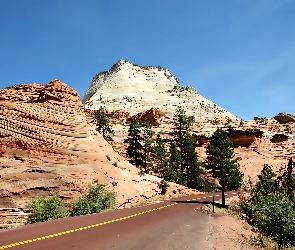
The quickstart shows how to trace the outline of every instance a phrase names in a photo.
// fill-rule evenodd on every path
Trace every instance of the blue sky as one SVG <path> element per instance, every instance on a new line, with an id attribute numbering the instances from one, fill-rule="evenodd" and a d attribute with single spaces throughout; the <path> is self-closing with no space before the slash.
<path id="1" fill-rule="evenodd" d="M 202 95 L 243 119 L 251 119 L 255 116 L 272 117 L 280 112 L 295 114 L 295 0 L 289 0 L 156 0 L 49 0 L 0 0 L 0 88 L 21 83 L 47 83 L 53 79 L 59 79 L 77 90 L 82 99 L 95 74 L 107 70 L 120 59 L 125 59 L 133 63 L 144 66 L 160 66 L 168 68 L 180 81 L 183 86 L 193 86 Z"/>

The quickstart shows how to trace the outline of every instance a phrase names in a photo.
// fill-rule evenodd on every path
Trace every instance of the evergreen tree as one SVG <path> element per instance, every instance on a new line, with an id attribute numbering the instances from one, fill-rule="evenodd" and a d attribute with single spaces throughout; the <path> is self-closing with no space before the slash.
<path id="1" fill-rule="evenodd" d="M 179 107 L 178 107 L 174 115 L 173 122 L 173 127 L 174 125 L 173 132 L 174 137 L 176 144 L 176 145 L 179 149 L 181 158 L 182 159 L 181 164 L 181 171 L 184 172 L 185 164 L 184 160 L 185 156 L 183 149 L 184 138 L 186 134 L 190 132 L 190 129 L 194 121 L 194 117 L 192 116 L 187 116 L 186 113 L 183 108 Z"/>
<path id="2" fill-rule="evenodd" d="M 110 142 L 114 141 L 113 140 L 111 136 L 115 135 L 114 134 L 114 132 L 111 127 L 108 117 L 104 114 L 99 111 L 96 111 L 94 114 L 94 118 L 96 121 L 96 129 L 103 137 L 106 141 Z"/>
<path id="3" fill-rule="evenodd" d="M 151 124 L 148 120 L 146 120 L 141 123 L 142 129 L 141 127 L 142 136 L 143 154 L 143 168 L 145 173 L 148 173 L 151 165 L 151 161 L 150 157 L 151 147 L 153 141 L 152 137 L 154 133 L 151 129 L 152 125 Z"/>
<path id="4" fill-rule="evenodd" d="M 221 186 L 222 196 L 222 205 L 225 206 L 225 191 L 234 190 L 238 188 L 242 185 L 243 174 L 239 168 L 238 158 L 234 158 L 234 152 L 232 143 L 229 139 L 226 131 L 221 129 L 217 129 L 212 136 L 210 140 L 210 144 L 206 148 L 207 158 L 205 167 L 211 173 L 213 178 L 216 178 Z"/>
<path id="5" fill-rule="evenodd" d="M 166 149 L 164 140 L 158 135 L 157 134 L 157 138 L 155 140 L 154 144 L 151 148 L 151 156 L 153 163 L 153 167 L 152 169 L 154 173 L 159 174 L 160 177 L 166 179 L 164 180 L 168 180 L 169 157 L 169 153 Z"/>
<path id="6" fill-rule="evenodd" d="M 183 162 L 185 167 L 184 171 L 184 175 L 186 183 L 186 186 L 190 188 L 199 189 L 203 186 L 203 181 L 200 177 L 200 174 L 204 171 L 201 171 L 201 167 L 200 169 L 201 164 L 198 160 L 198 157 L 196 151 L 195 153 L 194 141 L 194 137 L 190 134 L 188 133 L 184 136 L 183 141 L 182 149 L 183 155 Z"/>
<path id="7" fill-rule="evenodd" d="M 143 160 L 144 156 L 143 155 L 142 148 L 143 148 L 141 143 L 143 139 L 141 135 L 141 129 L 142 125 L 140 121 L 136 118 L 133 118 L 131 122 L 130 126 L 128 130 L 128 138 L 123 141 L 128 144 L 127 151 L 127 157 L 129 158 L 129 162 L 134 165 L 138 168 L 142 168 L 143 164 Z"/>
<path id="8" fill-rule="evenodd" d="M 187 116 L 185 111 L 180 107 L 178 107 L 173 118 L 174 122 L 173 121 L 174 128 L 173 133 L 174 137 L 174 141 L 171 145 L 170 151 L 171 155 L 170 166 L 169 171 L 169 175 L 176 179 L 179 184 L 185 185 L 191 188 L 200 188 L 202 185 L 202 181 L 200 177 L 201 171 L 200 165 L 201 165 L 198 161 L 198 157 L 195 151 L 194 143 L 194 139 L 190 132 L 191 131 L 191 127 L 194 121 L 194 116 Z"/>
<path id="9" fill-rule="evenodd" d="M 290 158 L 287 166 L 284 170 L 282 175 L 277 177 L 277 179 L 276 181 L 278 186 L 278 182 L 282 181 L 282 192 L 286 193 L 286 195 L 295 205 L 295 177 L 293 174 L 293 169 L 295 168 L 295 164 L 292 159 L 293 158 Z"/>
<path id="10" fill-rule="evenodd" d="M 178 184 L 185 185 L 183 173 L 181 170 L 181 157 L 180 152 L 177 147 L 175 142 L 171 140 L 170 145 L 170 161 L 168 170 L 167 175 L 167 180 Z"/>
<path id="11" fill-rule="evenodd" d="M 276 175 L 273 171 L 270 165 L 266 164 L 264 164 L 263 168 L 260 175 L 258 175 L 258 180 L 255 186 L 251 191 L 251 202 L 255 204 L 262 201 L 264 199 L 271 194 L 275 193 L 276 189 L 277 190 L 275 180 Z"/>

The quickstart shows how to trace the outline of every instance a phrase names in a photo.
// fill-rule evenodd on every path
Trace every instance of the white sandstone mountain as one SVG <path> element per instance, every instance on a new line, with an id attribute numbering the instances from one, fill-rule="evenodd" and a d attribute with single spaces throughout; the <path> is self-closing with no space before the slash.
<path id="1" fill-rule="evenodd" d="M 198 119 L 206 118 L 211 119 L 215 117 L 221 118 L 222 117 L 236 118 L 234 115 L 198 94 L 194 88 L 190 87 L 182 87 L 176 77 L 170 73 L 168 69 L 159 67 L 144 67 L 133 64 L 125 60 L 120 60 L 112 66 L 110 70 L 98 74 L 93 78 L 92 82 L 83 99 L 84 108 L 95 110 L 103 107 L 110 111 L 124 109 L 132 115 L 145 111 L 153 107 L 158 108 L 162 111 L 169 117 L 173 116 L 177 107 L 182 106 L 188 115 L 193 115 Z"/>

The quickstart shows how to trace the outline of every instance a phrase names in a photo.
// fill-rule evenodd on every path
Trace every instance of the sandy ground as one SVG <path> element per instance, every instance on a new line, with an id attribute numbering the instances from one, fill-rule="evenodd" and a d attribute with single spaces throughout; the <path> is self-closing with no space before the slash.
<path id="1" fill-rule="evenodd" d="M 219 213 L 209 215 L 210 219 L 209 218 L 210 228 L 210 232 L 206 241 L 207 249 L 214 250 L 232 250 L 237 249 L 254 250 L 263 249 L 252 245 L 248 243 L 251 235 L 252 235 L 251 229 L 247 229 L 247 227 L 245 223 L 231 216 L 224 213 L 219 212 Z"/>
<path id="2" fill-rule="evenodd" d="M 256 246 L 250 245 L 249 242 L 250 238 L 255 235 L 250 226 L 246 222 L 226 213 L 225 210 L 216 207 L 214 215 L 211 210 L 208 206 L 203 206 L 203 212 L 208 213 L 209 219 L 210 228 L 208 236 L 206 240 L 206 250 L 232 250 L 236 249 L 251 250 L 258 250 L 263 249 Z M 238 198 L 236 197 L 231 199 L 227 199 L 227 204 Z M 222 201 L 216 201 L 219 203 Z"/>

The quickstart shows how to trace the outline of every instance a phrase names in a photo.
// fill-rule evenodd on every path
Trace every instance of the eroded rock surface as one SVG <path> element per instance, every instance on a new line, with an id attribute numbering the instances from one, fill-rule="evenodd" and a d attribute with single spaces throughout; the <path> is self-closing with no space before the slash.
<path id="1" fill-rule="evenodd" d="M 93 77 L 91 84 L 84 97 L 83 101 L 85 108 L 90 109 L 97 110 L 104 106 L 109 111 L 113 111 L 123 109 L 127 111 L 132 116 L 152 108 L 157 108 L 170 118 L 172 118 L 178 106 L 182 107 L 191 115 L 195 116 L 197 119 L 201 118 L 228 117 L 232 119 L 236 119 L 236 117 L 216 104 L 198 94 L 194 88 L 181 86 L 177 78 L 166 68 L 149 66 L 145 67 L 133 64 L 125 60 L 120 60 L 112 66 L 110 70 L 100 73 Z"/>
<path id="2" fill-rule="evenodd" d="M 284 124 L 287 123 L 295 122 L 295 116 L 291 115 L 292 114 L 287 114 L 283 112 L 281 113 L 280 113 L 276 116 L 273 118 L 276 120 L 280 123 Z"/>
<path id="3" fill-rule="evenodd" d="M 135 117 L 140 120 L 143 121 L 147 121 L 154 126 L 159 126 L 162 118 L 167 118 L 167 117 L 162 111 L 157 108 L 152 108 L 144 112 L 138 113 L 138 114 L 133 117 Z"/>
<path id="4" fill-rule="evenodd" d="M 5 228 L 23 223 L 26 215 L 25 204 L 33 199 L 55 194 L 69 201 L 86 192 L 88 184 L 93 184 L 98 181 L 106 184 L 108 189 L 117 192 L 117 207 L 123 208 L 160 195 L 160 190 L 156 184 L 161 180 L 153 175 L 138 176 L 139 170 L 132 166 L 121 156 L 116 153 L 111 146 L 95 130 L 91 121 L 91 113 L 85 113 L 77 92 L 64 83 L 55 80 L 46 85 L 35 84 L 31 85 L 25 84 L 0 91 L 0 214 L 0 227 Z M 181 186 L 171 183 L 167 195 L 189 193 L 193 191 Z"/>

